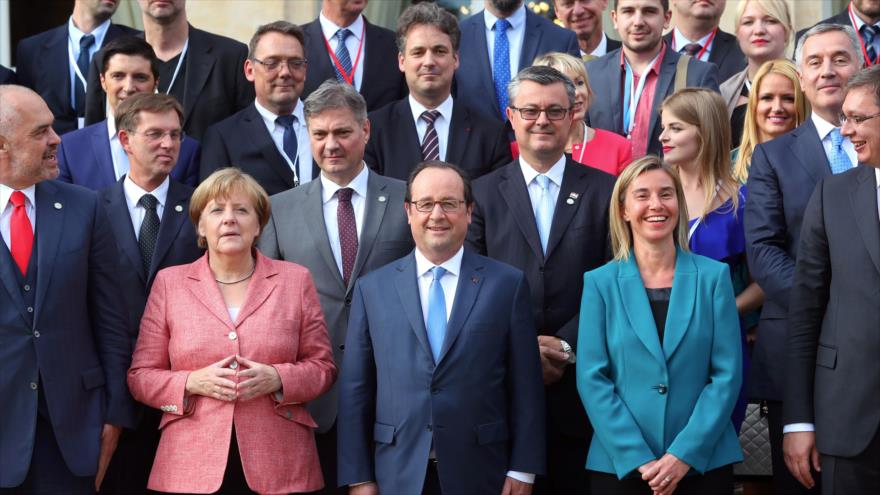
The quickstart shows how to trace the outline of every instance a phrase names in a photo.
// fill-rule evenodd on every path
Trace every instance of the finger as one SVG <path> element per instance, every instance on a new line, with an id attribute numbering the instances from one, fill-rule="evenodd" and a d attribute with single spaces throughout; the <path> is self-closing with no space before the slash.
<path id="1" fill-rule="evenodd" d="M 210 368 L 210 376 L 218 377 L 235 376 L 237 371 L 229 368 Z"/>
<path id="2" fill-rule="evenodd" d="M 512 491 L 511 483 L 509 478 L 506 478 L 504 482 L 501 495 L 511 495 Z"/>
<path id="3" fill-rule="evenodd" d="M 811 458 L 813 467 L 817 472 L 821 472 L 820 457 L 818 451 L 814 446 L 811 450 Z"/>
<path id="4" fill-rule="evenodd" d="M 656 462 L 650 466 L 642 475 L 642 479 L 646 481 L 652 480 L 656 475 L 660 468 L 659 463 L 660 462 Z"/>
<path id="5" fill-rule="evenodd" d="M 215 386 L 230 390 L 236 390 L 236 382 L 223 378 L 218 377 L 211 381 L 211 384 Z"/>
<path id="6" fill-rule="evenodd" d="M 210 366 L 214 367 L 218 367 L 223 368 L 227 367 L 236 359 L 236 355 L 230 355 L 215 363 Z"/>
<path id="7" fill-rule="evenodd" d="M 809 462 L 806 456 L 799 456 L 796 465 L 797 469 L 797 473 L 796 477 L 805 487 L 810 488 L 813 486 L 813 480 L 809 470 Z"/>
<path id="8" fill-rule="evenodd" d="M 566 361 L 568 358 L 567 353 L 555 348 L 545 347 L 541 348 L 542 354 L 548 358 L 557 361 Z"/>
<path id="9" fill-rule="evenodd" d="M 237 360 L 238 360 L 240 364 L 244 364 L 246 367 L 251 368 L 255 367 L 260 366 L 263 364 L 246 358 L 242 356 L 237 356 Z"/>

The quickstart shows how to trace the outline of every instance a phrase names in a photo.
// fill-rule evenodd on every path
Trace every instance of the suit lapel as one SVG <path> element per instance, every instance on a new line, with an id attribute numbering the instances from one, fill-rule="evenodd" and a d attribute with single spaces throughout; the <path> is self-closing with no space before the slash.
<path id="1" fill-rule="evenodd" d="M 715 63 L 718 68 L 719 72 L 724 61 L 730 52 L 736 39 L 732 37 L 728 37 L 727 34 L 719 29 L 716 34 L 712 42 L 711 51 L 709 54 L 709 62 Z"/>
<path id="2" fill-rule="evenodd" d="M 679 249 L 676 258 L 676 265 L 673 284 L 664 332 L 663 350 L 667 360 L 671 357 L 681 342 L 689 326 L 696 298 L 697 272 L 696 267 L 691 257 Z"/>
<path id="3" fill-rule="evenodd" d="M 477 298 L 481 287 L 483 278 L 481 273 L 483 266 L 472 252 L 465 249 L 462 260 L 455 297 L 444 340 L 439 358 L 438 365 L 443 362 L 444 358 L 447 354 L 460 334 Z"/>
<path id="4" fill-rule="evenodd" d="M 622 108 L 623 97 L 622 92 L 622 84 L 623 72 L 619 67 L 620 51 L 616 49 L 613 54 L 602 58 L 592 64 L 598 64 L 598 68 L 590 73 L 592 86 L 608 91 L 608 98 L 599 98 L 591 103 L 591 107 L 595 105 L 608 108 L 608 113 L 611 119 L 611 126 L 609 130 L 623 135 Z"/>
<path id="5" fill-rule="evenodd" d="M 345 290 L 346 288 L 332 252 L 327 233 L 323 211 L 322 184 L 319 177 L 303 186 L 307 188 L 305 200 L 303 204 L 304 214 L 304 221 L 306 225 L 306 235 L 312 236 L 315 245 L 330 272 L 341 289 Z"/>
<path id="6" fill-rule="evenodd" d="M 461 163 L 467 146 L 471 131 L 471 123 L 469 114 L 467 108 L 460 104 L 453 104 L 453 110 L 449 130 L 446 155 L 446 161 L 452 163 Z"/>
<path id="7" fill-rule="evenodd" d="M 185 121 L 188 122 L 195 104 L 205 85 L 216 59 L 211 53 L 211 46 L 203 43 L 202 35 L 198 30 L 189 25 L 189 44 L 184 63 L 186 68 L 185 87 L 183 100 Z"/>
<path id="8" fill-rule="evenodd" d="M 662 103 L 666 97 L 673 82 L 679 55 L 672 50 L 668 45 L 665 52 L 655 90 L 653 101 L 649 127 L 648 138 L 650 140 L 659 121 L 659 110 Z M 651 144 L 649 141 L 649 148 Z"/>
<path id="9" fill-rule="evenodd" d="M 324 81 L 331 78 L 335 79 L 335 74 L 326 46 L 320 21 L 317 19 L 311 23 L 307 24 L 304 30 L 306 37 L 307 45 L 311 46 L 310 52 L 315 55 L 309 57 L 309 66 L 308 74 L 310 79 L 314 78 L 314 87 L 316 88 Z"/>
<path id="10" fill-rule="evenodd" d="M 61 106 L 63 111 L 71 113 L 74 109 L 70 99 L 71 83 L 69 72 L 68 31 L 67 23 L 57 28 L 52 36 L 43 44 L 42 49 L 40 68 L 40 76 L 43 80 L 54 81 L 61 80 L 65 83 L 51 88 L 50 92 L 54 94 L 56 100 Z M 43 95 L 44 99 L 50 102 L 53 98 Z"/>
<path id="11" fill-rule="evenodd" d="M 237 328 L 266 301 L 276 287 L 275 277 L 278 273 L 269 259 L 263 256 L 257 250 L 256 266 L 253 276 L 247 289 L 244 302 L 234 324 Z"/>
<path id="12" fill-rule="evenodd" d="M 485 12 L 480 12 L 478 22 L 469 23 L 469 42 L 461 46 L 471 46 L 479 59 L 478 63 L 481 68 L 482 75 L 473 75 L 468 77 L 478 77 L 483 87 L 483 94 L 487 96 L 492 95 L 492 108 L 496 115 L 501 115 L 495 95 L 492 67 L 488 52 L 488 46 L 485 31 Z"/>
<path id="13" fill-rule="evenodd" d="M 72 207 L 76 205 L 66 205 L 66 198 L 59 193 L 57 186 L 48 181 L 36 184 L 36 240 L 38 248 L 37 257 L 38 257 L 37 290 L 34 321 L 38 321 L 42 307 L 47 306 L 42 304 L 50 283 L 60 242 L 65 225 L 66 207 Z M 70 228 L 82 228 L 82 226 L 72 226 Z"/>
<path id="14" fill-rule="evenodd" d="M 526 9 L 525 29 L 523 37 L 522 48 L 518 68 L 520 69 L 531 66 L 533 61 L 538 54 L 538 50 L 543 32 L 541 28 L 541 18 L 533 13 L 528 9 Z M 511 74 L 513 77 L 515 74 Z"/>
<path id="15" fill-rule="evenodd" d="M 170 180 L 168 192 L 158 235 L 149 273 L 147 279 L 152 280 L 167 253 L 177 236 L 183 224 L 189 221 L 187 213 L 188 213 L 189 194 L 174 180 Z"/>
<path id="16" fill-rule="evenodd" d="M 531 202 L 520 167 L 519 162 L 515 160 L 504 169 L 504 177 L 498 186 L 501 195 L 508 207 L 515 222 L 535 255 L 540 259 L 545 258 L 538 232 L 534 213 L 531 206 Z"/>
<path id="17" fill-rule="evenodd" d="M 388 204 L 388 195 L 384 192 L 386 188 L 385 183 L 380 183 L 380 179 L 374 172 L 368 172 L 368 179 L 367 196 L 365 200 L 365 209 L 362 230 L 359 237 L 358 249 L 347 292 L 351 291 L 373 247 Z"/>
<path id="18" fill-rule="evenodd" d="M 394 147 L 395 151 L 390 158 L 396 162 L 392 167 L 389 163 L 379 165 L 384 167 L 404 170 L 410 170 L 418 163 L 422 161 L 421 146 L 408 98 L 405 98 L 393 104 L 394 105 L 392 126 L 398 121 L 400 126 L 399 132 L 395 136 L 396 145 Z"/>
<path id="19" fill-rule="evenodd" d="M 124 193 L 123 178 L 112 186 L 105 198 L 105 206 L 111 226 L 120 249 L 125 253 L 138 275 L 141 283 L 146 287 L 146 274 L 144 273 L 141 255 L 129 212 L 128 205 Z"/>
<path id="20" fill-rule="evenodd" d="M 589 186 L 583 166 L 575 163 L 567 158 L 562 182 L 554 213 L 548 240 L 546 259 L 551 256 L 555 247 L 559 244 L 567 231 L 569 225 L 586 197 L 585 190 Z"/>
<path id="21" fill-rule="evenodd" d="M 186 282 L 187 288 L 203 306 L 230 330 L 235 328 L 228 311 L 219 288 L 212 273 L 208 263 L 208 256 L 206 253 L 202 258 L 187 267 Z M 239 316 L 243 315 L 243 311 L 241 311 Z M 239 320 L 244 319 L 240 317 Z"/>
<path id="22" fill-rule="evenodd" d="M 808 174 L 817 182 L 827 176 L 831 175 L 831 171 L 826 154 L 817 130 L 811 118 L 807 118 L 806 122 L 793 131 L 793 142 L 790 148 L 797 157 L 799 162 L 805 169 Z"/>
<path id="23" fill-rule="evenodd" d="M 107 183 L 111 184 L 117 182 L 115 170 L 113 165 L 112 154 L 108 137 L 108 124 L 106 119 L 99 125 L 95 125 L 92 129 L 90 139 L 93 153 L 95 157 L 98 169 L 94 171 L 99 183 Z"/>
<path id="24" fill-rule="evenodd" d="M 666 360 L 661 347 L 656 325 L 654 321 L 643 282 L 633 253 L 630 253 L 629 259 L 620 263 L 620 267 L 618 275 L 618 285 L 621 295 L 621 303 L 624 307 L 631 328 L 641 342 L 658 363 L 665 364 Z"/>
<path id="25" fill-rule="evenodd" d="M 294 175 L 293 171 L 279 151 L 266 128 L 263 119 L 257 111 L 255 106 L 252 103 L 247 109 L 243 116 L 243 122 L 248 134 L 250 143 L 257 149 L 259 149 L 264 159 L 289 188 L 294 188 Z"/>
<path id="26" fill-rule="evenodd" d="M 867 250 L 876 269 L 880 272 L 880 223 L 877 212 L 877 191 L 874 168 L 862 164 L 858 173 L 852 181 L 850 201 L 855 219 Z"/>
<path id="27" fill-rule="evenodd" d="M 8 257 L 9 262 L 0 262 L 0 281 L 5 288 L 9 295 L 9 299 L 19 311 L 25 323 L 29 325 L 31 320 L 26 310 L 26 306 L 20 292 L 21 288 L 17 277 L 19 276 L 13 271 L 18 269 L 16 265 L 12 260 L 11 253 L 4 243 L 0 247 L 0 256 Z"/>
<path id="28" fill-rule="evenodd" d="M 400 300 L 410 324 L 411 329 L 427 356 L 433 356 L 427 338 L 427 334 L 419 294 L 420 294 L 417 279 L 415 256 L 413 251 L 405 258 L 397 262 L 396 268 L 398 272 L 394 282 Z"/>

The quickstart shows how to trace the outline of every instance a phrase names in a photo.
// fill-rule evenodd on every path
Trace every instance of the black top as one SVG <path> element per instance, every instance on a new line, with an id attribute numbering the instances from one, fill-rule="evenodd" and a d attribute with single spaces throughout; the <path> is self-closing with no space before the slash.
<path id="1" fill-rule="evenodd" d="M 659 339 L 662 345 L 666 320 L 668 311 L 671 291 L 671 287 L 665 288 L 645 288 L 647 294 L 655 324 L 657 328 Z"/>
<path id="2" fill-rule="evenodd" d="M 177 68 L 181 56 L 180 54 L 167 61 L 159 61 L 159 82 L 158 89 L 160 93 L 168 93 L 168 88 L 174 78 L 174 83 L 170 94 L 176 98 L 179 102 L 183 102 L 184 91 L 186 78 L 186 63 L 181 63 L 179 71 L 175 79 L 173 74 Z"/>
<path id="3" fill-rule="evenodd" d="M 740 146 L 740 143 L 743 135 L 748 104 L 739 105 L 734 108 L 730 119 L 732 140 L 731 141 L 731 149 L 735 149 Z M 741 91 L 741 96 L 748 98 L 749 94 L 749 88 L 744 84 Z"/>

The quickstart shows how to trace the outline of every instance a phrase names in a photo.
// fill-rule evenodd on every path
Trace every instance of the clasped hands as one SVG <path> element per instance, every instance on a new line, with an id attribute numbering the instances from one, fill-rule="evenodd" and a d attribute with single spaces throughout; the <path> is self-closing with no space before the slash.
<path id="1" fill-rule="evenodd" d="M 543 378 L 544 385 L 550 385 L 561 379 L 568 363 L 568 354 L 562 350 L 562 346 L 559 338 L 554 336 L 546 335 L 539 335 L 538 340 Z"/>
<path id="2" fill-rule="evenodd" d="M 246 401 L 267 394 L 271 394 L 281 389 L 282 385 L 281 379 L 276 369 L 272 366 L 256 362 L 237 355 L 231 355 L 217 362 L 190 373 L 187 379 L 185 387 L 187 395 L 200 395 L 224 401 Z M 239 363 L 238 369 L 233 369 L 229 367 L 234 362 Z M 230 378 L 237 377 L 241 380 L 237 383 Z"/>
<path id="3" fill-rule="evenodd" d="M 690 470 L 690 466 L 670 453 L 667 453 L 658 460 L 651 461 L 639 467 L 638 470 L 641 474 L 642 479 L 648 483 L 654 495 L 671 495 L 675 490 L 679 483 Z"/>

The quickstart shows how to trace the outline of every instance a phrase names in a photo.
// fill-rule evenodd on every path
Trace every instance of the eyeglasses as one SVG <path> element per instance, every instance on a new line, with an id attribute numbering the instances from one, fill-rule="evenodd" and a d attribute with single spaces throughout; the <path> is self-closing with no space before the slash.
<path id="1" fill-rule="evenodd" d="M 453 213 L 459 211 L 461 205 L 466 202 L 463 200 L 454 200 L 448 199 L 439 201 L 425 200 L 414 201 L 408 202 L 414 206 L 416 210 L 422 213 L 428 213 L 433 212 L 435 206 L 439 204 L 443 212 L 448 213 Z"/>
<path id="2" fill-rule="evenodd" d="M 519 108 L 511 106 L 509 108 L 520 113 L 522 119 L 530 121 L 537 120 L 541 113 L 545 113 L 548 119 L 552 121 L 562 120 L 568 113 L 571 109 L 570 108 L 554 107 L 544 109 L 535 107 L 531 107 Z"/>
<path id="3" fill-rule="evenodd" d="M 869 120 L 880 116 L 880 113 L 867 116 L 850 116 L 848 117 L 842 113 L 839 117 L 841 127 L 845 125 L 848 122 L 852 123 L 854 126 L 858 126 Z"/>
<path id="4" fill-rule="evenodd" d="M 285 64 L 290 72 L 305 70 L 308 63 L 307 59 L 298 58 L 294 58 L 282 60 L 271 58 L 267 60 L 260 60 L 252 56 L 253 61 L 261 65 L 269 72 L 274 72 L 280 70 L 282 63 Z"/>
<path id="5" fill-rule="evenodd" d="M 163 139 L 166 135 L 170 137 L 173 142 L 180 142 L 183 138 L 185 134 L 181 131 L 163 131 L 154 129 L 143 132 L 128 131 L 129 134 L 140 134 L 146 137 L 147 140 L 153 142 L 157 142 Z"/>

